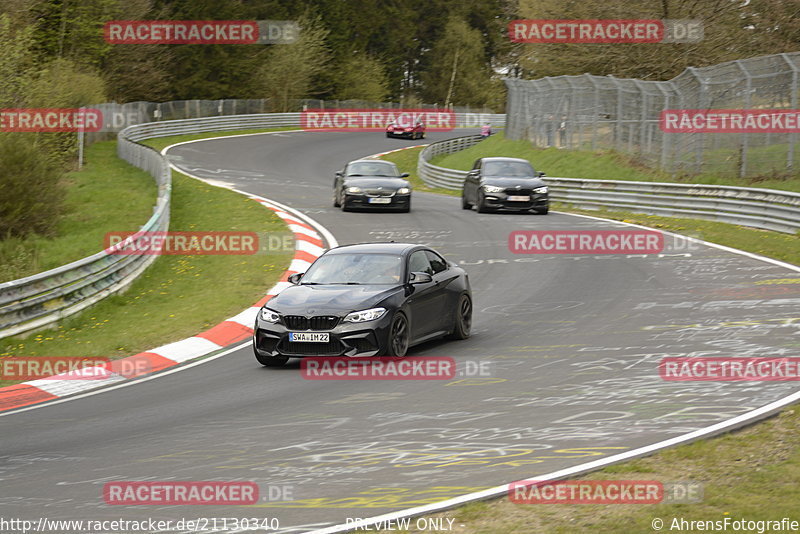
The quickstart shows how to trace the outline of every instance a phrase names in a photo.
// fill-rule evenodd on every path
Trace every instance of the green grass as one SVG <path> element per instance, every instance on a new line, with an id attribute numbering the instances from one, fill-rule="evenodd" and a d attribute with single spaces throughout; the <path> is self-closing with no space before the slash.
<path id="1" fill-rule="evenodd" d="M 161 256 L 123 293 L 110 297 L 81 313 L 64 320 L 59 326 L 27 336 L 0 340 L 0 356 L 104 356 L 115 358 L 127 356 L 196 334 L 241 311 L 255 302 L 276 282 L 290 262 L 293 252 L 289 251 L 269 255 Z M 287 233 L 286 225 L 273 212 L 239 194 L 174 172 L 170 231 L 246 231 Z M 158 141 L 170 144 L 178 141 L 166 138 Z M 0 380 L 0 386 L 14 383 Z"/>
<path id="2" fill-rule="evenodd" d="M 461 534 L 521 534 L 547 532 L 570 534 L 577 532 L 608 533 L 655 532 L 650 526 L 654 518 L 661 518 L 665 524 L 663 532 L 678 532 L 668 528 L 675 517 L 691 521 L 735 519 L 780 521 L 784 516 L 796 520 L 800 493 L 800 452 L 796 438 L 800 433 L 800 405 L 794 405 L 773 418 L 742 430 L 666 450 L 648 457 L 609 467 L 580 478 L 590 480 L 657 480 L 663 482 L 695 481 L 703 486 L 702 502 L 690 504 L 642 504 L 620 505 L 564 504 L 516 504 L 505 498 L 469 504 L 434 516 L 454 519 L 455 532 Z M 685 529 L 680 532 L 697 532 Z"/>
<path id="3" fill-rule="evenodd" d="M 397 165 L 400 171 L 409 173 L 408 179 L 411 183 L 414 190 L 417 191 L 431 192 L 456 196 L 460 195 L 460 191 L 454 191 L 435 187 L 431 187 L 425 184 L 419 177 L 417 173 L 417 164 L 419 152 L 425 147 L 419 147 L 417 148 L 410 148 L 382 156 L 381 159 L 393 162 Z"/>
<path id="4" fill-rule="evenodd" d="M 16 279 L 54 268 L 93 254 L 103 249 L 103 238 L 107 231 L 135 231 L 149 219 L 156 200 L 157 188 L 153 179 L 149 174 L 130 165 L 116 157 L 116 142 L 110 141 L 97 143 L 88 147 L 86 153 L 86 164 L 82 170 L 69 173 L 66 178 L 65 214 L 59 219 L 55 236 L 50 238 L 35 236 L 22 239 L 8 239 L 0 241 L 0 282 Z"/>
<path id="5" fill-rule="evenodd" d="M 467 149 L 451 154 L 438 156 L 430 162 L 436 165 L 452 169 L 465 170 L 471 169 L 476 159 L 487 156 L 502 156 L 528 159 L 536 169 L 545 172 L 547 176 L 569 178 L 646 181 L 696 183 L 779 189 L 800 192 L 800 174 L 777 176 L 771 171 L 765 175 L 741 179 L 709 174 L 675 176 L 649 167 L 636 161 L 634 158 L 611 151 L 570 150 L 554 148 L 534 148 L 528 140 L 509 140 L 499 133 Z M 779 157 L 781 153 L 780 146 L 765 150 L 761 157 Z M 712 155 L 712 159 L 726 157 L 721 154 Z M 785 147 L 782 152 L 785 158 Z"/>

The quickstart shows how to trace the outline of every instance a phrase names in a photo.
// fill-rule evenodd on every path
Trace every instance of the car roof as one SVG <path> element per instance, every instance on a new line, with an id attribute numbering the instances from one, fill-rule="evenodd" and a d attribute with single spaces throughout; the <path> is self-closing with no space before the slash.
<path id="1" fill-rule="evenodd" d="M 509 162 L 522 162 L 530 164 L 528 160 L 522 158 L 502 157 L 485 157 L 480 159 L 485 162 L 498 162 L 502 161 Z"/>
<path id="2" fill-rule="evenodd" d="M 376 163 L 389 165 L 397 167 L 393 162 L 377 159 L 360 159 L 358 160 L 354 160 L 347 163 L 347 165 L 358 163 L 363 163 L 374 164 Z"/>
<path id="3" fill-rule="evenodd" d="M 413 249 L 420 248 L 428 249 L 428 247 L 419 244 L 409 243 L 379 242 L 367 243 L 345 245 L 339 246 L 329 250 L 325 254 L 346 253 L 389 253 L 401 255 Z"/>

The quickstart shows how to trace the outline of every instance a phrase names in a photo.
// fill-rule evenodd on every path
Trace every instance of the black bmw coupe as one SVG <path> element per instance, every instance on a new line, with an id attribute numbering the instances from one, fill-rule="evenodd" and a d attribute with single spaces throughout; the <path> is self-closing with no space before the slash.
<path id="1" fill-rule="evenodd" d="M 465 178 L 462 193 L 462 208 L 470 210 L 474 204 L 480 214 L 499 210 L 522 211 L 533 211 L 540 214 L 547 214 L 549 210 L 548 186 L 540 179 L 545 173 L 535 171 L 527 160 L 507 157 L 485 157 L 477 160 Z"/>
<path id="2" fill-rule="evenodd" d="M 409 173 L 400 173 L 394 163 L 373 159 L 363 159 L 349 162 L 342 170 L 337 172 L 334 183 L 333 203 L 335 207 L 341 207 L 344 212 L 355 208 L 366 209 L 388 209 L 406 212 L 410 211 L 411 203 L 411 184 L 405 179 Z"/>
<path id="3" fill-rule="evenodd" d="M 410 346 L 435 338 L 445 336 L 455 339 L 466 339 L 470 333 L 472 314 L 472 298 L 468 276 L 464 270 L 448 261 L 430 248 L 414 244 L 390 243 L 372 243 L 341 246 L 327 251 L 316 260 L 305 273 L 293 274 L 289 279 L 292 285 L 270 300 L 260 311 L 256 321 L 253 341 L 256 360 L 266 366 L 281 366 L 291 357 L 348 356 L 404 356 Z"/>

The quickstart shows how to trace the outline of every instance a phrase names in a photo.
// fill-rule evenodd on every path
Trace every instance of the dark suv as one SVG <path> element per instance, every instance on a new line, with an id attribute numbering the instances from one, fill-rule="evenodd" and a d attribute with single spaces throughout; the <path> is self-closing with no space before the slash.
<path id="1" fill-rule="evenodd" d="M 477 160 L 465 178 L 462 194 L 462 209 L 470 209 L 474 204 L 480 214 L 502 209 L 517 211 L 534 211 L 541 214 L 547 214 L 549 206 L 548 188 L 541 179 L 544 173 L 536 171 L 526 159 L 499 157 L 485 157 Z"/>

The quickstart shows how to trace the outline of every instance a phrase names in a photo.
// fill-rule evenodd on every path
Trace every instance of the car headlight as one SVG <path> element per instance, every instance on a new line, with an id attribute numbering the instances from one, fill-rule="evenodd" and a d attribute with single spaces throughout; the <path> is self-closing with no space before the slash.
<path id="1" fill-rule="evenodd" d="M 411 191 L 411 189 L 407 187 L 402 187 L 397 190 L 397 194 L 402 194 L 400 195 L 409 194 Z"/>
<path id="2" fill-rule="evenodd" d="M 498 193 L 503 191 L 504 189 L 503 187 L 488 185 L 484 185 L 483 188 L 485 192 L 490 193 Z"/>
<path id="3" fill-rule="evenodd" d="M 544 187 L 535 188 L 533 191 L 536 193 L 543 194 L 548 192 L 548 187 L 546 186 L 542 186 Z"/>
<path id="4" fill-rule="evenodd" d="M 351 187 L 347 187 L 346 190 L 347 193 L 361 193 L 362 191 L 361 187 L 353 186 Z"/>
<path id="5" fill-rule="evenodd" d="M 378 319 L 386 313 L 386 309 L 381 307 L 354 312 L 348 314 L 343 320 L 345 322 L 350 322 L 357 323 L 370 321 Z"/>
<path id="6" fill-rule="evenodd" d="M 263 307 L 260 311 L 260 316 L 262 320 L 272 323 L 278 323 L 280 320 L 280 315 L 273 311 Z"/>

